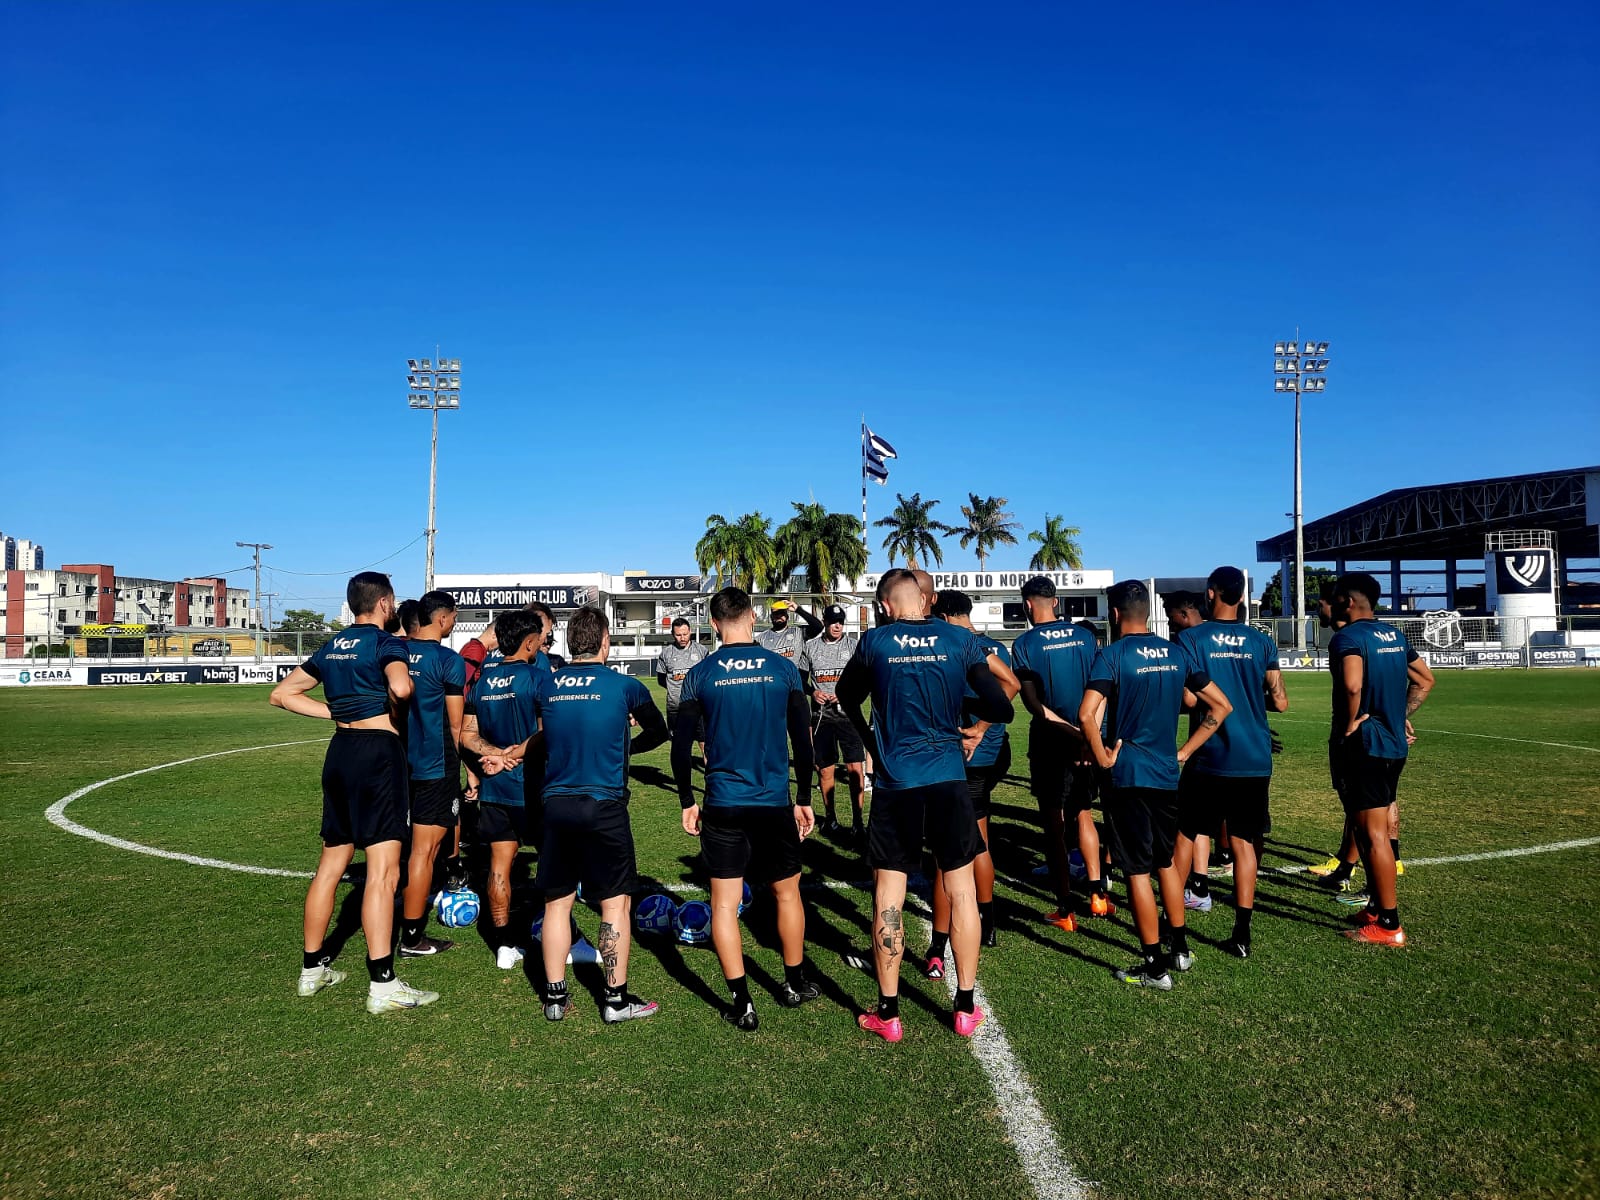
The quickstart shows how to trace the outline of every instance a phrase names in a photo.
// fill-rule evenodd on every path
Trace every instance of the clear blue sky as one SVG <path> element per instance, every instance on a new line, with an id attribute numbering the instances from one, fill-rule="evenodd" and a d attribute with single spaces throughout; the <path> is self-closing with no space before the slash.
<path id="1" fill-rule="evenodd" d="M 443 349 L 464 360 L 463 408 L 441 422 L 439 571 L 685 569 L 708 512 L 782 514 L 809 495 L 846 512 L 859 507 L 859 413 L 901 450 L 888 487 L 871 489 L 875 519 L 902 489 L 940 497 L 948 519 L 967 490 L 1007 496 L 1026 531 L 1054 511 L 1082 527 L 1086 563 L 1133 575 L 1202 573 L 1223 560 L 1253 566 L 1255 540 L 1283 530 L 1291 499 L 1291 410 L 1271 389 L 1271 342 L 1301 330 L 1333 344 L 1329 388 L 1307 416 L 1306 509 L 1312 517 L 1395 486 L 1593 463 L 1600 443 L 1595 331 L 1600 311 L 1600 31 L 1595 4 L 1270 6 L 575 4 L 89 4 L 11 3 L 0 67 L 0 343 L 8 378 L 0 528 L 46 542 L 50 561 L 112 561 L 124 572 L 170 577 L 240 566 L 235 539 L 272 541 L 278 591 L 328 605 L 343 573 L 405 547 L 425 527 L 428 419 L 405 408 L 404 359 Z M 421 585 L 421 543 L 389 561 L 403 591 Z M 1023 546 L 991 565 L 1025 566 Z"/>

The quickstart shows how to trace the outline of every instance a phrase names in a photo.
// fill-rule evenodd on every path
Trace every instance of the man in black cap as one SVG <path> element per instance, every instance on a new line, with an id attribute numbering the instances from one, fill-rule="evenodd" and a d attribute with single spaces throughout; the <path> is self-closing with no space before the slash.
<path id="1" fill-rule="evenodd" d="M 851 803 L 853 835 L 858 839 L 864 835 L 862 800 L 865 777 L 865 749 L 861 737 L 842 710 L 835 692 L 836 683 L 855 652 L 860 635 L 845 632 L 846 611 L 836 603 L 824 609 L 821 635 L 806 641 L 798 663 L 812 703 L 815 757 L 825 812 L 823 832 L 838 833 L 841 828 L 835 813 L 835 767 L 841 756 L 846 766 Z"/>

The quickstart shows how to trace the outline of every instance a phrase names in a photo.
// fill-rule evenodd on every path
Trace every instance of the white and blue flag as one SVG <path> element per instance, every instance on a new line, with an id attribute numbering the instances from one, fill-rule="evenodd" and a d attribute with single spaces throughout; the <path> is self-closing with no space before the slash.
<path id="1" fill-rule="evenodd" d="M 886 484 L 888 473 L 886 460 L 898 457 L 892 445 L 866 427 L 863 448 L 863 474 L 881 485 Z"/>

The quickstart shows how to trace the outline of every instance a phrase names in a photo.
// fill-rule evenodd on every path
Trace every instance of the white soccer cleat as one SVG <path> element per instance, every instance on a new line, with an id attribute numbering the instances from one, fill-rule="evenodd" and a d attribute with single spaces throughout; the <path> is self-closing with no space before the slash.
<path id="1" fill-rule="evenodd" d="M 439 993 L 415 988 L 400 981 L 395 981 L 395 987 L 383 993 L 369 993 L 366 1004 L 367 1012 L 374 1014 L 418 1008 L 433 1003 L 439 999 Z"/>
<path id="2" fill-rule="evenodd" d="M 519 947 L 504 945 L 497 949 L 496 962 L 497 967 L 504 970 L 508 970 L 513 968 L 525 958 L 524 953 Z"/>
<path id="3" fill-rule="evenodd" d="M 298 981 L 297 992 L 300 997 L 309 997 L 328 987 L 344 981 L 347 977 L 345 973 L 324 965 L 312 972 L 302 971 Z"/>

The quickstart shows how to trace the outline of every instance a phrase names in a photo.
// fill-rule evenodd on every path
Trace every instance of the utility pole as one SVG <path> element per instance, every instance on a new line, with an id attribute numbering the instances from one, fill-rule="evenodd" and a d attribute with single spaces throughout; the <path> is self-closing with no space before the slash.
<path id="1" fill-rule="evenodd" d="M 1294 428 L 1293 512 L 1295 541 L 1295 597 L 1293 609 L 1296 632 L 1296 650 L 1306 650 L 1305 569 L 1302 488 L 1302 393 L 1322 393 L 1326 387 L 1325 374 L 1329 363 L 1327 342 L 1304 341 L 1302 349 L 1298 327 L 1295 341 L 1275 343 L 1275 392 L 1293 392 L 1295 399 Z M 1290 579 L 1282 578 L 1283 609 L 1289 608 Z"/>
<path id="2" fill-rule="evenodd" d="M 441 410 L 455 410 L 459 408 L 461 381 L 461 360 L 438 357 L 437 345 L 435 359 L 408 359 L 408 404 L 411 409 L 432 411 L 432 429 L 430 452 L 429 499 L 425 567 L 424 591 L 432 591 L 434 584 L 438 430 L 438 415 Z"/>
<path id="3" fill-rule="evenodd" d="M 256 620 L 259 630 L 261 618 L 261 551 L 275 548 L 270 544 L 237 541 L 236 546 L 242 548 L 254 548 L 254 584 Z"/>

